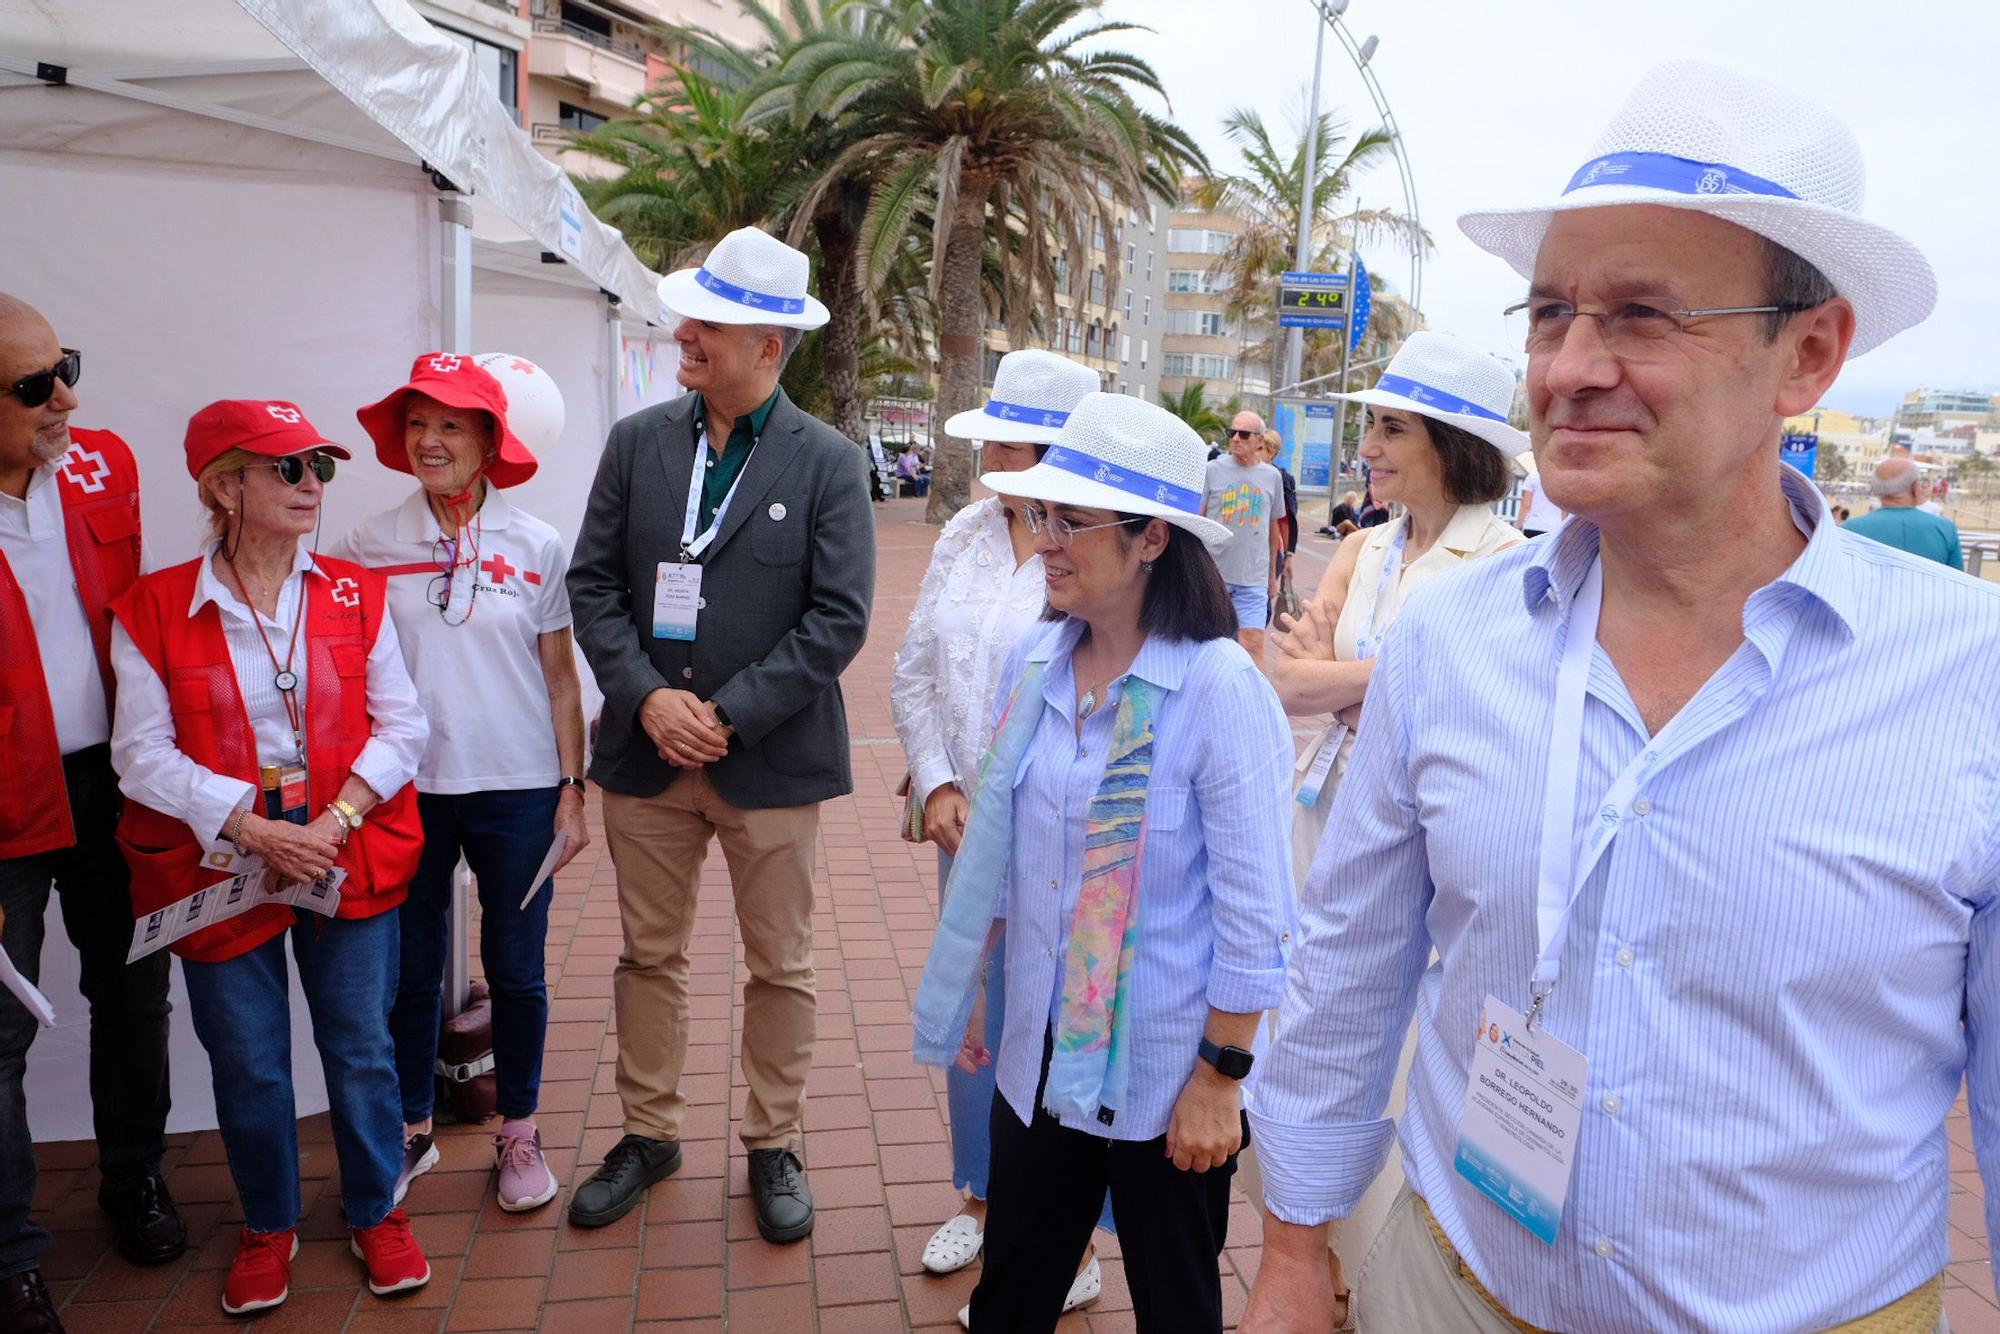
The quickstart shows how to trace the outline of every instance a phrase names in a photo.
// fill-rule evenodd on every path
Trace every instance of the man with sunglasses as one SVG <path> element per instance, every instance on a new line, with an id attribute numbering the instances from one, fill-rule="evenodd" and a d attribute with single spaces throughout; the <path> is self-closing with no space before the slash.
<path id="1" fill-rule="evenodd" d="M 1265 421 L 1257 413 L 1246 410 L 1236 414 L 1227 435 L 1227 454 L 1207 463 L 1203 515 L 1226 526 L 1230 537 L 1215 550 L 1216 563 L 1228 588 L 1238 621 L 1237 638 L 1261 665 L 1272 581 L 1283 531 L 1277 521 L 1284 517 L 1283 482 L 1278 470 L 1263 459 Z"/>
<path id="2" fill-rule="evenodd" d="M 1375 665 L 1363 729 L 1328 824 L 1340 833 L 1306 878 L 1280 1025 L 1247 1099 L 1270 1211 L 1245 1334 L 1326 1329 L 1328 1226 L 1351 1212 L 1399 1131 L 1406 1185 L 1354 1286 L 1360 1330 L 1728 1330 L 1740 1333 L 1943 1331 L 1955 1168 L 1980 1167 L 1991 1238 L 2000 1238 L 2000 1041 L 2000 698 L 1964 685 L 1987 677 L 2000 631 L 2000 589 L 1843 530 L 1811 481 L 1781 462 L 1783 420 L 1818 403 L 1848 361 L 1928 317 L 1938 285 L 1919 249 L 1861 214 L 1863 165 L 1854 135 L 1826 109 L 1777 84 L 1692 61 L 1650 70 L 1573 175 L 1535 205 L 1464 215 L 1460 229 L 1522 277 L 1527 402 L 1541 484 L 1570 517 L 1556 534 L 1475 563 L 1413 594 Z M 1904 701 L 1945 693 L 1958 702 L 1953 728 L 1911 732 Z M 1413 1008 L 1419 1035 L 1400 1122 L 1382 1117 Z M 1946 1126 L 1963 1083 L 1971 1087 L 1970 1155 L 1962 1162 Z M 1464 387 L 1439 377 L 1404 387 L 1432 404 L 1464 400 Z"/>
<path id="3" fill-rule="evenodd" d="M 127 966 L 131 915 L 128 871 L 113 836 L 121 808 L 109 751 L 112 715 L 108 604 L 136 580 L 143 566 L 136 464 L 126 444 L 109 432 L 70 428 L 82 356 L 61 346 L 48 321 L 24 301 L 0 294 L 0 743 L 7 755 L 0 781 L 0 939 L 16 968 L 31 980 L 37 977 L 51 888 L 60 895 L 63 921 L 81 960 L 81 986 L 90 1006 L 90 1080 L 101 1173 L 100 1202 L 111 1216 L 122 1252 L 135 1263 L 162 1264 L 185 1250 L 185 1230 L 159 1173 L 169 1098 L 167 1063 L 169 964 L 164 952 Z M 50 1235 L 28 1216 L 37 1180 L 22 1080 L 37 1021 L 14 998 L 0 992 L 0 1331 L 61 1329 L 38 1271 Z"/>

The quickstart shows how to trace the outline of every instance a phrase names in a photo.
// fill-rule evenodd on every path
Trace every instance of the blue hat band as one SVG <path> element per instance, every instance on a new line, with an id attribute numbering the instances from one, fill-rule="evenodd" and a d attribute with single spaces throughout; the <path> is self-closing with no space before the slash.
<path id="1" fill-rule="evenodd" d="M 718 277 L 703 267 L 696 271 L 695 280 L 704 289 L 724 299 L 749 308 L 790 315 L 803 314 L 807 306 L 803 298 L 789 298 L 753 291 L 730 283 Z"/>
<path id="2" fill-rule="evenodd" d="M 1163 504 L 1186 513 L 1200 514 L 1202 495 L 1143 473 L 1115 467 L 1096 457 L 1063 446 L 1053 446 L 1043 457 L 1041 464 L 1091 480 L 1152 503 Z"/>
<path id="3" fill-rule="evenodd" d="M 1593 186 L 1626 185 L 1646 187 L 1684 195 L 1754 195 L 1795 199 L 1799 197 L 1787 188 L 1727 164 L 1704 162 L 1661 153 L 1643 152 L 1618 152 L 1591 160 L 1574 174 L 1564 191 L 1565 195 Z"/>
<path id="4" fill-rule="evenodd" d="M 1069 416 L 1067 412 L 1030 407 L 992 399 L 987 402 L 982 410 L 984 414 L 1004 421 L 1054 429 L 1063 427 Z"/>
<path id="5" fill-rule="evenodd" d="M 1441 412 L 1456 415 L 1467 415 L 1502 423 L 1507 422 L 1504 415 L 1480 405 L 1403 376 L 1384 373 L 1378 380 L 1375 388 L 1413 401 Z"/>

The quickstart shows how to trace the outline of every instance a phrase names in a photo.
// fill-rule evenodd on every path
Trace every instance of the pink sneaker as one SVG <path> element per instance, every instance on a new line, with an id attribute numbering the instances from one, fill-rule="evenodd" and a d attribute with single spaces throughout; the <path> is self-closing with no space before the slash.
<path id="1" fill-rule="evenodd" d="M 557 1194 L 559 1185 L 544 1159 L 537 1130 L 530 1121 L 507 1120 L 494 1138 L 498 1171 L 497 1202 L 507 1212 L 523 1212 L 545 1205 Z"/>

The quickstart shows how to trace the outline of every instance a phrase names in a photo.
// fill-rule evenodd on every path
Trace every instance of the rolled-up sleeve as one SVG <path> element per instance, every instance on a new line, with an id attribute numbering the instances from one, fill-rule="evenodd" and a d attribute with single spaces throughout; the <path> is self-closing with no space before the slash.
<path id="1" fill-rule="evenodd" d="M 1299 925 L 1275 1038 L 1254 1069 L 1245 1099 L 1271 1213 L 1285 1222 L 1312 1225 L 1347 1216 L 1382 1167 L 1395 1127 L 1383 1114 L 1431 945 L 1423 920 L 1434 891 L 1408 767 L 1408 658 L 1414 647 L 1406 615 L 1403 633 L 1391 638 L 1378 659 L 1351 762 L 1326 826 L 1340 834 L 1323 840 L 1299 897 Z"/>
<path id="2" fill-rule="evenodd" d="M 401 653 L 393 619 L 384 614 L 367 660 L 366 689 L 372 735 L 352 765 L 352 773 L 362 779 L 383 801 L 392 798 L 416 776 L 428 739 L 428 723 Z"/>
<path id="3" fill-rule="evenodd" d="M 121 793 L 130 800 L 185 822 L 207 852 L 227 845 L 222 833 L 236 810 L 250 806 L 257 790 L 242 780 L 215 773 L 186 755 L 179 747 L 167 687 L 119 621 L 112 621 L 111 655 L 117 687 L 111 751 Z"/>
<path id="4" fill-rule="evenodd" d="M 1213 913 L 1214 953 L 1208 981 L 1208 1004 L 1228 1013 L 1254 1013 L 1277 1007 L 1283 995 L 1293 916 L 1288 822 L 1291 808 L 1292 738 L 1283 710 L 1271 686 L 1253 664 L 1245 663 L 1224 673 L 1201 703 L 1201 712 L 1211 723 L 1207 751 L 1194 784 L 1207 860 Z"/>

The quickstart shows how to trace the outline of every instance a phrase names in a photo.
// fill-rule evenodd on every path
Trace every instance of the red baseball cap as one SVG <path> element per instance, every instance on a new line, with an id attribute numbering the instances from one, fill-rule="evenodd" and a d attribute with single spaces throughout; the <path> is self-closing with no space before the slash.
<path id="1" fill-rule="evenodd" d="M 532 452 L 513 432 L 507 421 L 507 394 L 496 378 L 476 364 L 472 355 L 440 352 L 419 355 L 411 367 L 408 383 L 377 402 L 356 411 L 359 422 L 375 442 L 379 461 L 391 469 L 411 473 L 405 441 L 405 396 L 416 391 L 450 407 L 488 412 L 495 425 L 495 454 L 485 462 L 483 474 L 495 487 L 511 487 L 532 478 L 539 466 Z"/>
<path id="2" fill-rule="evenodd" d="M 274 459 L 317 449 L 344 460 L 353 457 L 345 448 L 327 440 L 294 403 L 274 400 L 223 400 L 209 404 L 190 417 L 184 444 L 189 475 L 198 480 L 204 468 L 231 449 L 241 449 Z"/>

